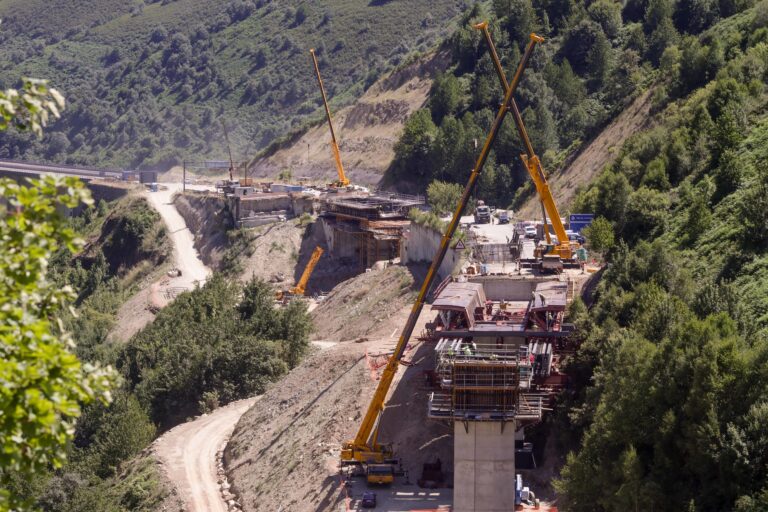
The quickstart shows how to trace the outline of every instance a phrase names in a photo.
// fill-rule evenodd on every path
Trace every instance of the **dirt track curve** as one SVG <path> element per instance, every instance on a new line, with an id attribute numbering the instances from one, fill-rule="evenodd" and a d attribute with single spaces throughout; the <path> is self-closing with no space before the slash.
<path id="1" fill-rule="evenodd" d="M 179 425 L 158 438 L 154 445 L 155 453 L 171 481 L 174 483 L 189 512 L 227 512 L 228 508 L 222 497 L 218 482 L 216 454 L 226 443 L 243 413 L 251 407 L 259 397 L 255 397 L 232 403 L 196 420 Z"/>

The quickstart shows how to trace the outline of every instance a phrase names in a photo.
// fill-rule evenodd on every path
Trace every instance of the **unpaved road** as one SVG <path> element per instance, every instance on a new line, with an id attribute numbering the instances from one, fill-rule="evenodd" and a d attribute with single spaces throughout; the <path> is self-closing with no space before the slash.
<path id="1" fill-rule="evenodd" d="M 170 479 L 176 486 L 189 512 L 227 512 L 227 506 L 221 497 L 216 468 L 216 454 L 223 447 L 243 413 L 250 408 L 259 397 L 255 397 L 235 402 L 219 409 L 212 413 L 176 427 L 166 433 L 155 442 L 155 452 Z"/>
<path id="2" fill-rule="evenodd" d="M 194 247 L 194 239 L 184 220 L 171 201 L 173 194 L 181 190 L 181 184 L 169 183 L 163 184 L 166 189 L 155 192 L 147 192 L 147 197 L 151 204 L 160 214 L 167 227 L 174 249 L 174 258 L 175 266 L 182 271 L 182 275 L 174 281 L 174 286 L 193 288 L 196 283 L 204 283 L 211 274 L 211 270 L 200 260 L 198 252 Z"/>

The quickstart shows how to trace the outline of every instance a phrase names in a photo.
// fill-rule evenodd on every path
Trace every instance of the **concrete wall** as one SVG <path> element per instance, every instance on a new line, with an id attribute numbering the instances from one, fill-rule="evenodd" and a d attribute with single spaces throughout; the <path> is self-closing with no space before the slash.
<path id="1" fill-rule="evenodd" d="M 353 234 L 343 231 L 334 228 L 335 223 L 324 218 L 319 219 L 321 224 L 327 246 L 330 250 L 331 255 L 335 258 L 351 258 L 357 260 L 360 258 L 360 252 L 359 243 Z"/>
<path id="2" fill-rule="evenodd" d="M 516 279 L 509 276 L 470 276 L 467 281 L 471 282 L 482 283 L 485 294 L 487 299 L 497 301 L 527 301 L 531 299 L 531 295 L 537 284 L 544 281 L 550 281 L 554 278 L 550 277 Z"/>
<path id="3" fill-rule="evenodd" d="M 401 243 L 401 262 L 404 264 L 422 262 L 431 263 L 438 250 L 442 235 L 434 230 L 412 222 L 410 226 L 404 233 Z M 438 271 L 440 278 L 444 278 L 456 272 L 461 263 L 462 249 L 457 250 L 449 248 L 441 266 Z"/>
<path id="4" fill-rule="evenodd" d="M 501 422 L 468 422 L 468 432 L 465 428 L 465 423 L 456 421 L 454 425 L 454 512 L 505 512 L 514 510 L 515 484 L 515 425 L 511 422 L 505 423 L 503 433 Z"/>

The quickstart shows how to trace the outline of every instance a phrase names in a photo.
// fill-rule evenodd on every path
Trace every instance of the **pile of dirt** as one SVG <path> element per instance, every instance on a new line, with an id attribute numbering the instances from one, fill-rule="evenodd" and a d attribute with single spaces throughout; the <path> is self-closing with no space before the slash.
<path id="1" fill-rule="evenodd" d="M 615 158 L 616 153 L 630 136 L 651 126 L 653 119 L 650 114 L 654 89 L 650 89 L 639 96 L 594 139 L 585 146 L 561 172 L 554 173 L 548 178 L 556 203 L 561 208 L 561 213 L 568 207 L 573 200 L 579 187 L 583 187 L 590 183 L 603 168 Z M 533 194 L 525 203 L 518 213 L 521 218 L 534 218 L 541 215 L 539 199 Z"/>
<path id="2" fill-rule="evenodd" d="M 226 201 L 221 195 L 202 192 L 188 192 L 184 194 L 178 194 L 174 196 L 173 203 L 195 238 L 195 247 L 198 251 L 204 264 L 212 268 L 219 268 L 224 254 L 229 244 L 227 231 L 235 225 Z"/>
<path id="3" fill-rule="evenodd" d="M 334 125 L 337 131 L 344 166 L 352 182 L 358 184 L 378 184 L 394 156 L 394 146 L 409 115 L 426 103 L 433 78 L 437 72 L 444 70 L 450 57 L 445 51 L 427 55 L 393 72 L 372 85 L 359 100 L 352 105 L 334 113 Z M 329 144 L 330 136 L 326 122 L 309 129 L 272 153 L 255 161 L 250 174 L 259 177 L 274 177 L 283 169 L 291 169 L 294 176 L 308 177 L 319 183 L 326 183 L 337 178 L 335 165 Z"/>

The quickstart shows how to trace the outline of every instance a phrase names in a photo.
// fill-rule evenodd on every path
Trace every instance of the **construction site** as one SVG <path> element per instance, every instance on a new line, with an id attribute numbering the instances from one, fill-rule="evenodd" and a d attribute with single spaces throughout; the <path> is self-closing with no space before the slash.
<path id="1" fill-rule="evenodd" d="M 247 182 L 222 186 L 221 191 L 238 204 L 232 211 L 243 212 L 242 203 L 263 204 L 262 214 L 298 216 L 309 211 L 320 221 L 322 244 L 331 259 L 358 268 L 360 273 L 311 305 L 318 333 L 328 332 L 339 340 L 327 344 L 244 415 L 224 453 L 233 490 L 245 510 L 277 509 L 287 503 L 302 510 L 441 510 L 491 512 L 528 509 L 556 510 L 550 483 L 552 462 L 528 435 L 553 407 L 557 394 L 569 385 L 562 364 L 579 349 L 574 325 L 566 323 L 567 308 L 598 268 L 588 265 L 582 236 L 561 217 L 512 95 L 540 37 L 532 35 L 513 80 L 507 82 L 485 24 L 480 24 L 506 95 L 460 200 L 443 233 L 411 223 L 409 210 L 425 210 L 425 198 L 353 189 L 345 175 L 327 101 L 326 112 L 339 180 L 323 189 L 302 186 L 287 192 L 279 210 L 267 210 L 285 189 L 283 184 L 264 184 L 258 189 Z M 503 119 L 510 112 L 527 151 L 521 158 L 540 196 L 542 219 L 509 219 L 509 212 L 489 211 L 480 201 L 473 215 L 465 210 Z M 289 297 L 300 299 L 319 257 L 312 257 Z M 366 305 L 373 288 L 400 307 L 382 316 L 382 301 Z M 381 263 L 408 264 L 408 278 L 400 277 L 393 293 L 395 268 Z M 277 488 L 295 487 L 290 500 L 278 499 Z M 266 461 L 283 460 L 279 468 Z M 323 84 L 315 61 L 318 84 Z M 453 236 L 463 231 L 460 244 Z"/>

